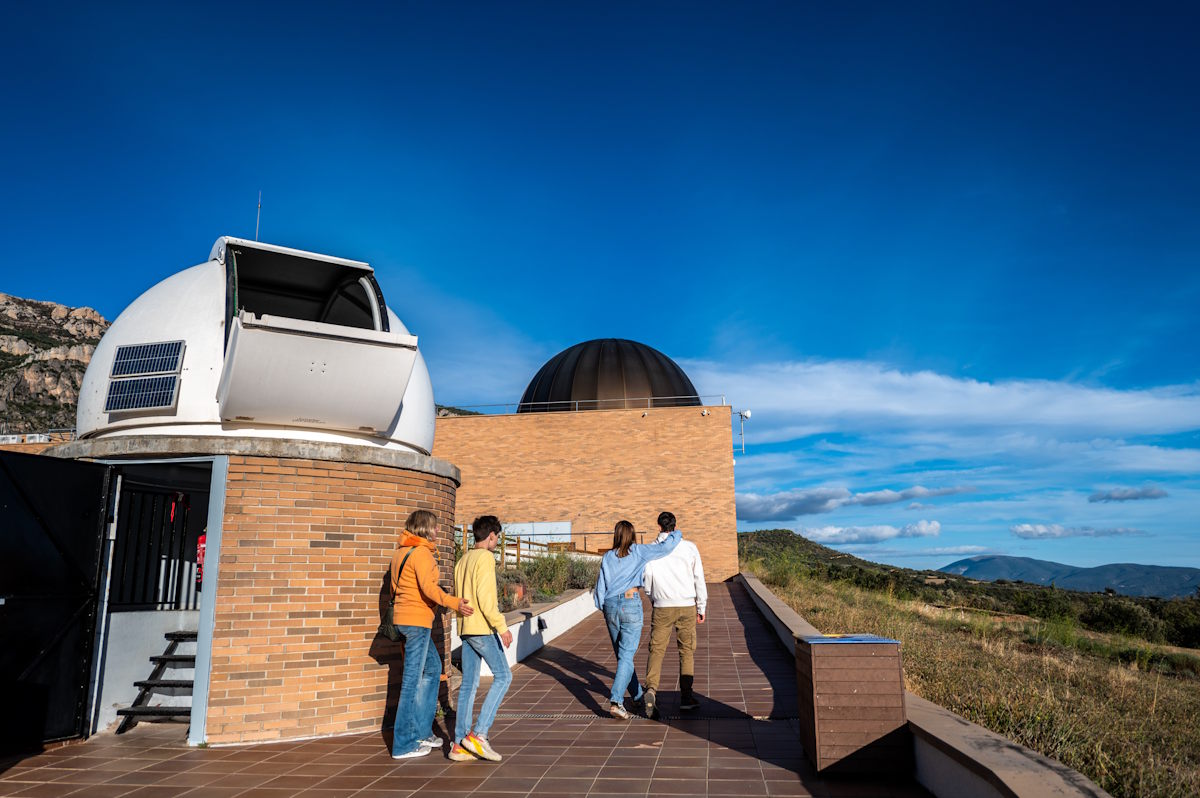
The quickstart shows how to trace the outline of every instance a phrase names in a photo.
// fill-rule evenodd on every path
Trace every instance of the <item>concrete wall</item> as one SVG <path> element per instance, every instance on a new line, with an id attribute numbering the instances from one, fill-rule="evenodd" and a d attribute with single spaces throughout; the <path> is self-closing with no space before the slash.
<path id="1" fill-rule="evenodd" d="M 448 589 L 453 562 L 452 530 L 456 482 L 448 465 L 434 473 L 387 466 L 328 460 L 231 455 L 229 459 L 212 644 L 212 659 L 205 740 L 210 743 L 232 743 L 330 735 L 390 726 L 389 716 L 399 699 L 403 645 L 376 636 L 390 558 L 407 515 L 414 509 L 432 509 L 441 523 L 438 547 L 442 586 Z M 444 657 L 448 650 L 448 627 L 435 619 L 434 639 Z"/>
<path id="2" fill-rule="evenodd" d="M 568 631 L 581 621 L 597 611 L 591 590 L 574 591 L 559 602 L 540 608 L 516 610 L 505 614 L 505 620 L 513 637 L 513 644 L 504 651 L 509 665 L 514 666 L 540 649 L 552 640 Z M 461 649 L 461 641 L 457 632 L 457 623 L 451 618 L 451 656 L 458 659 L 454 653 Z M 481 662 L 481 675 L 491 677 L 492 673 L 486 662 Z"/>
<path id="3" fill-rule="evenodd" d="M 610 547 L 613 524 L 624 517 L 653 540 L 658 512 L 668 510 L 676 514 L 680 530 L 699 547 L 708 581 L 723 581 L 738 572 L 731 410 L 728 406 L 538 413 L 495 416 L 444 417 L 437 419 L 434 454 L 459 466 L 463 482 L 457 493 L 456 515 L 459 523 L 468 524 L 478 515 L 495 514 L 504 522 L 569 521 L 577 543 L 588 532 L 588 549 Z"/>
<path id="4" fill-rule="evenodd" d="M 163 611 L 117 612 L 108 615 L 107 638 L 104 645 L 96 728 L 101 731 L 118 720 L 116 708 L 129 706 L 139 693 L 133 682 L 147 679 L 154 667 L 148 658 L 163 653 L 168 644 L 164 637 L 165 633 L 175 631 L 196 631 L 198 622 L 198 611 Z M 147 704 L 151 706 L 191 706 L 191 691 L 157 691 Z M 193 679 L 192 668 L 169 668 L 162 677 L 169 679 Z M 180 642 L 175 653 L 193 654 L 197 645 L 193 642 Z"/>

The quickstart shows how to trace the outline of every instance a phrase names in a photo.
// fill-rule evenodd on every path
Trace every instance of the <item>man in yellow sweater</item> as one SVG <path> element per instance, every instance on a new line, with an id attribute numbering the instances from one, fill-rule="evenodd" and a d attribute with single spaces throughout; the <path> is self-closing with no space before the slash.
<path id="1" fill-rule="evenodd" d="M 479 758 L 498 762 L 503 758 L 489 745 L 488 734 L 500 704 L 511 682 L 511 671 L 503 649 L 511 646 L 513 638 L 498 608 L 496 586 L 494 551 L 502 525 L 494 515 L 477 517 L 472 525 L 475 544 L 457 563 L 454 570 L 455 593 L 477 611 L 474 615 L 460 619 L 459 632 L 462 643 L 462 682 L 458 697 L 455 740 L 448 757 L 456 762 Z M 493 675 L 493 681 L 473 726 L 472 722 L 475 694 L 480 679 L 480 659 L 486 662 Z"/>

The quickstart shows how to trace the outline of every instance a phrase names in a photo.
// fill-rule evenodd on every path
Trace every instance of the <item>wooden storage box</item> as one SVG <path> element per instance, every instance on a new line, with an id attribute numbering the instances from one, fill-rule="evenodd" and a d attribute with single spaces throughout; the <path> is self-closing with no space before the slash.
<path id="1" fill-rule="evenodd" d="M 912 759 L 911 741 L 906 725 L 899 641 L 868 635 L 802 636 L 796 639 L 795 655 L 797 670 L 801 740 L 808 756 L 818 771 L 855 773 L 910 772 Z"/>

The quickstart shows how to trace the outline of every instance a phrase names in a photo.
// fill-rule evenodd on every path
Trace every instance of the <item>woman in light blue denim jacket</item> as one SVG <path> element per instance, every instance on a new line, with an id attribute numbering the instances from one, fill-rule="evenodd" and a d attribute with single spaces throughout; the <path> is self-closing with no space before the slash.
<path id="1" fill-rule="evenodd" d="M 643 701 L 642 689 L 634 668 L 634 656 L 638 648 L 643 624 L 643 608 L 639 591 L 644 567 L 647 563 L 670 554 L 681 540 L 681 533 L 676 529 L 663 541 L 651 544 L 635 544 L 635 528 L 629 521 L 621 520 L 614 527 L 613 547 L 603 556 L 594 596 L 596 606 L 602 610 L 617 658 L 617 667 L 608 710 L 615 717 L 627 720 L 630 716 L 622 703 L 627 688 L 635 703 Z"/>

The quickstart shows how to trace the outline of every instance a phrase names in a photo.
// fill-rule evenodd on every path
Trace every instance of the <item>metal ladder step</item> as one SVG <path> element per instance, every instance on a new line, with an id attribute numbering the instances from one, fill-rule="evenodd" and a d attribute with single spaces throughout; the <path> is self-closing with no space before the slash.
<path id="1" fill-rule="evenodd" d="M 159 706 L 136 706 L 118 709 L 116 714 L 120 716 L 133 717 L 146 717 L 150 716 L 167 717 L 190 715 L 191 709 L 189 706 L 179 706 L 175 707 Z"/>
<path id="2" fill-rule="evenodd" d="M 190 689 L 194 687 L 193 680 L 153 679 L 134 682 L 134 686 L 143 689 L 168 688 L 185 688 Z"/>
<path id="3" fill-rule="evenodd" d="M 149 658 L 152 663 L 168 665 L 195 665 L 195 654 L 164 654 L 162 655 L 156 655 Z"/>
<path id="4" fill-rule="evenodd" d="M 134 682 L 139 691 L 131 706 L 116 711 L 122 719 L 115 734 L 122 734 L 137 724 L 139 718 L 156 717 L 175 718 L 190 717 L 191 706 L 148 706 L 155 689 L 170 689 L 193 690 L 194 680 L 182 679 L 167 679 L 163 677 L 167 668 L 195 668 L 196 654 L 176 654 L 176 649 L 181 643 L 196 642 L 198 636 L 195 631 L 177 630 L 163 633 L 167 644 L 162 654 L 148 657 L 154 668 L 146 679 Z"/>

